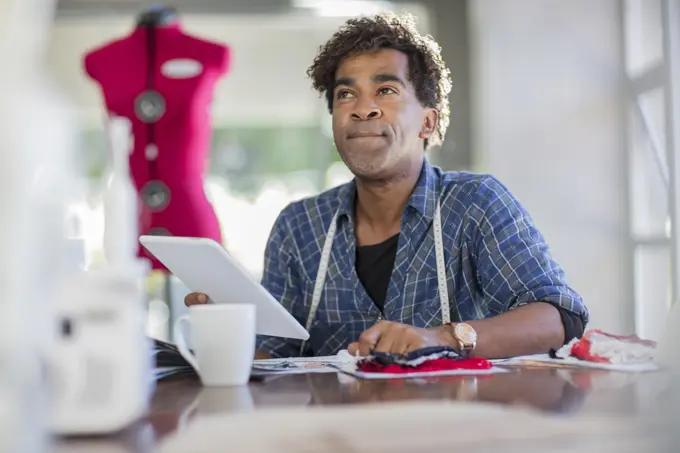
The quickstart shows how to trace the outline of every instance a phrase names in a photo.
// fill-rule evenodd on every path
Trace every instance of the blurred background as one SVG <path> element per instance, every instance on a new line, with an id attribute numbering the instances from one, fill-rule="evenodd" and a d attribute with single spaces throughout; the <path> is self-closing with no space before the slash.
<path id="1" fill-rule="evenodd" d="M 492 173 L 505 183 L 531 213 L 567 273 L 568 281 L 585 299 L 591 312 L 591 327 L 657 339 L 678 281 L 677 249 L 672 234 L 675 200 L 676 145 L 673 140 L 672 105 L 670 68 L 676 65 L 663 39 L 667 22 L 659 0 L 425 0 L 419 2 L 331 0 L 177 0 L 165 4 L 177 7 L 186 33 L 229 45 L 233 55 L 231 69 L 219 83 L 212 107 L 214 129 L 206 189 L 218 215 L 226 248 L 259 280 L 262 270 L 264 245 L 278 212 L 290 202 L 350 180 L 351 176 L 335 152 L 326 105 L 313 91 L 305 73 L 319 47 L 348 17 L 388 10 L 409 12 L 418 17 L 420 31 L 437 39 L 453 77 L 451 124 L 443 147 L 430 152 L 429 159 L 446 170 L 468 170 Z M 91 263 L 101 262 L 104 221 L 101 195 L 107 156 L 100 88 L 83 73 L 82 58 L 87 51 L 130 32 L 140 11 L 153 2 L 125 0 L 60 0 L 47 57 L 58 83 L 77 108 L 82 132 L 79 161 L 85 174 L 86 196 L 72 205 Z M 169 324 L 180 311 L 186 287 L 161 275 L 150 281 L 149 334 L 167 340 Z"/>

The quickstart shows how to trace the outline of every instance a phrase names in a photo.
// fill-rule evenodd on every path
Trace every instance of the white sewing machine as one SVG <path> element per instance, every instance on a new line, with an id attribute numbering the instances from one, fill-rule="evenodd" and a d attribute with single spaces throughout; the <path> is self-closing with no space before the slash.
<path id="1" fill-rule="evenodd" d="M 137 259 L 136 226 L 137 221 L 136 193 L 130 180 L 127 164 L 131 133 L 129 122 L 122 118 L 112 118 L 107 127 L 113 166 L 105 195 L 106 232 L 104 240 L 107 263 L 99 269 L 80 271 L 76 262 L 64 273 L 57 299 L 54 338 L 51 367 L 53 382 L 53 404 L 51 408 L 50 427 L 56 434 L 100 434 L 118 431 L 131 424 L 145 414 L 155 384 L 152 378 L 153 367 L 150 341 L 146 336 L 146 307 L 145 279 L 149 271 L 148 261 Z"/>

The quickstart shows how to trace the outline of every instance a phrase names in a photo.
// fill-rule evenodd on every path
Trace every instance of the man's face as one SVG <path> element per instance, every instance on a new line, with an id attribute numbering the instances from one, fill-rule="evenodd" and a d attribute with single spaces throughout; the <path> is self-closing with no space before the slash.
<path id="1" fill-rule="evenodd" d="M 408 58 L 404 53 L 390 48 L 374 52 L 361 54 L 345 59 L 340 65 L 336 74 L 332 119 L 334 139 L 341 158 L 356 176 L 365 179 L 388 180 L 410 170 L 413 160 L 421 161 L 423 152 L 423 140 L 431 136 L 436 127 L 437 113 L 435 109 L 423 107 L 416 97 L 414 88 L 408 80 Z"/>

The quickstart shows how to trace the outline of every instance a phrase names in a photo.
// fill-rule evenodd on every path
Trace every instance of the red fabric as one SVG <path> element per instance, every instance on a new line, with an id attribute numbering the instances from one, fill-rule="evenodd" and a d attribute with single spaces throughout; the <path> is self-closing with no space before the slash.
<path id="1" fill-rule="evenodd" d="M 203 237 L 222 243 L 220 226 L 211 204 L 205 195 L 203 182 L 212 132 L 209 107 L 213 97 L 213 90 L 219 78 L 228 71 L 231 58 L 229 47 L 185 34 L 178 23 L 152 30 L 139 26 L 128 35 L 105 44 L 88 52 L 83 61 L 85 72 L 100 86 L 106 108 L 111 114 L 127 118 L 131 121 L 134 138 L 134 149 L 130 157 L 131 174 L 138 191 L 154 176 L 171 190 L 169 206 L 159 212 L 154 212 L 142 203 L 140 217 L 140 234 L 146 234 L 157 228 L 163 228 L 174 236 Z M 134 111 L 135 98 L 147 89 L 147 67 L 149 63 L 147 52 L 147 33 L 155 33 L 156 47 L 153 89 L 163 96 L 166 102 L 166 112 L 152 125 L 154 141 L 158 148 L 158 156 L 155 160 L 155 175 L 151 175 L 150 164 L 145 155 L 145 149 L 150 140 L 148 125 L 139 120 Z M 176 79 L 165 76 L 161 70 L 163 63 L 178 59 L 189 59 L 197 61 L 203 66 L 203 72 L 195 77 Z M 140 246 L 139 255 L 150 259 L 154 269 L 166 270 L 164 266 Z"/>
<path id="2" fill-rule="evenodd" d="M 399 374 L 443 371 L 454 370 L 472 370 L 489 369 L 493 367 L 492 363 L 485 359 L 481 358 L 457 359 L 439 358 L 424 362 L 423 364 L 413 367 L 394 364 L 388 365 L 384 365 L 370 361 L 357 364 L 357 369 L 362 372 Z"/>
<path id="3" fill-rule="evenodd" d="M 649 340 L 640 339 L 637 335 L 625 335 L 627 336 L 609 334 L 600 330 L 595 329 L 587 332 L 584 335 L 579 341 L 573 344 L 570 355 L 582 360 L 599 363 L 612 363 L 608 358 L 595 355 L 590 352 L 592 343 L 591 338 L 592 334 L 597 334 L 611 338 L 624 342 L 633 343 L 637 343 L 652 347 L 656 347 L 656 342 Z"/>
<path id="4" fill-rule="evenodd" d="M 590 353 L 591 342 L 588 338 L 584 336 L 583 338 L 572 346 L 571 355 L 579 359 L 592 362 L 603 363 L 610 363 L 609 359 L 595 355 Z"/>

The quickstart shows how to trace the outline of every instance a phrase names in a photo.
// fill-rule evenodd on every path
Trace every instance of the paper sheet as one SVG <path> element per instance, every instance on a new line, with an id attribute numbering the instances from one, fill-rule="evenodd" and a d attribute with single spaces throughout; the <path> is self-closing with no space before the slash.
<path id="1" fill-rule="evenodd" d="M 318 373 L 337 373 L 339 369 L 335 366 L 341 366 L 345 364 L 353 364 L 354 359 L 348 354 L 342 354 L 342 350 L 338 355 L 334 356 L 311 357 L 255 360 L 253 364 L 253 371 L 259 374 L 295 374 Z"/>
<path id="2" fill-rule="evenodd" d="M 170 343 L 154 339 L 154 345 L 151 352 L 151 359 L 154 363 L 153 379 L 157 381 L 184 376 L 195 376 L 195 370 L 181 356 L 176 346 Z"/>
<path id="3" fill-rule="evenodd" d="M 167 366 L 165 367 L 158 367 L 154 369 L 154 379 L 159 380 L 173 376 L 186 375 L 191 375 L 196 374 L 192 367 L 188 366 Z"/>
<path id="4" fill-rule="evenodd" d="M 576 367 L 633 373 L 654 371 L 658 370 L 658 366 L 652 362 L 625 364 L 616 364 L 589 362 L 574 358 L 560 359 L 551 358 L 548 354 L 540 354 L 536 355 L 523 356 L 506 359 L 491 360 L 492 363 L 502 366 L 541 366 L 559 368 L 572 368 Z"/>

